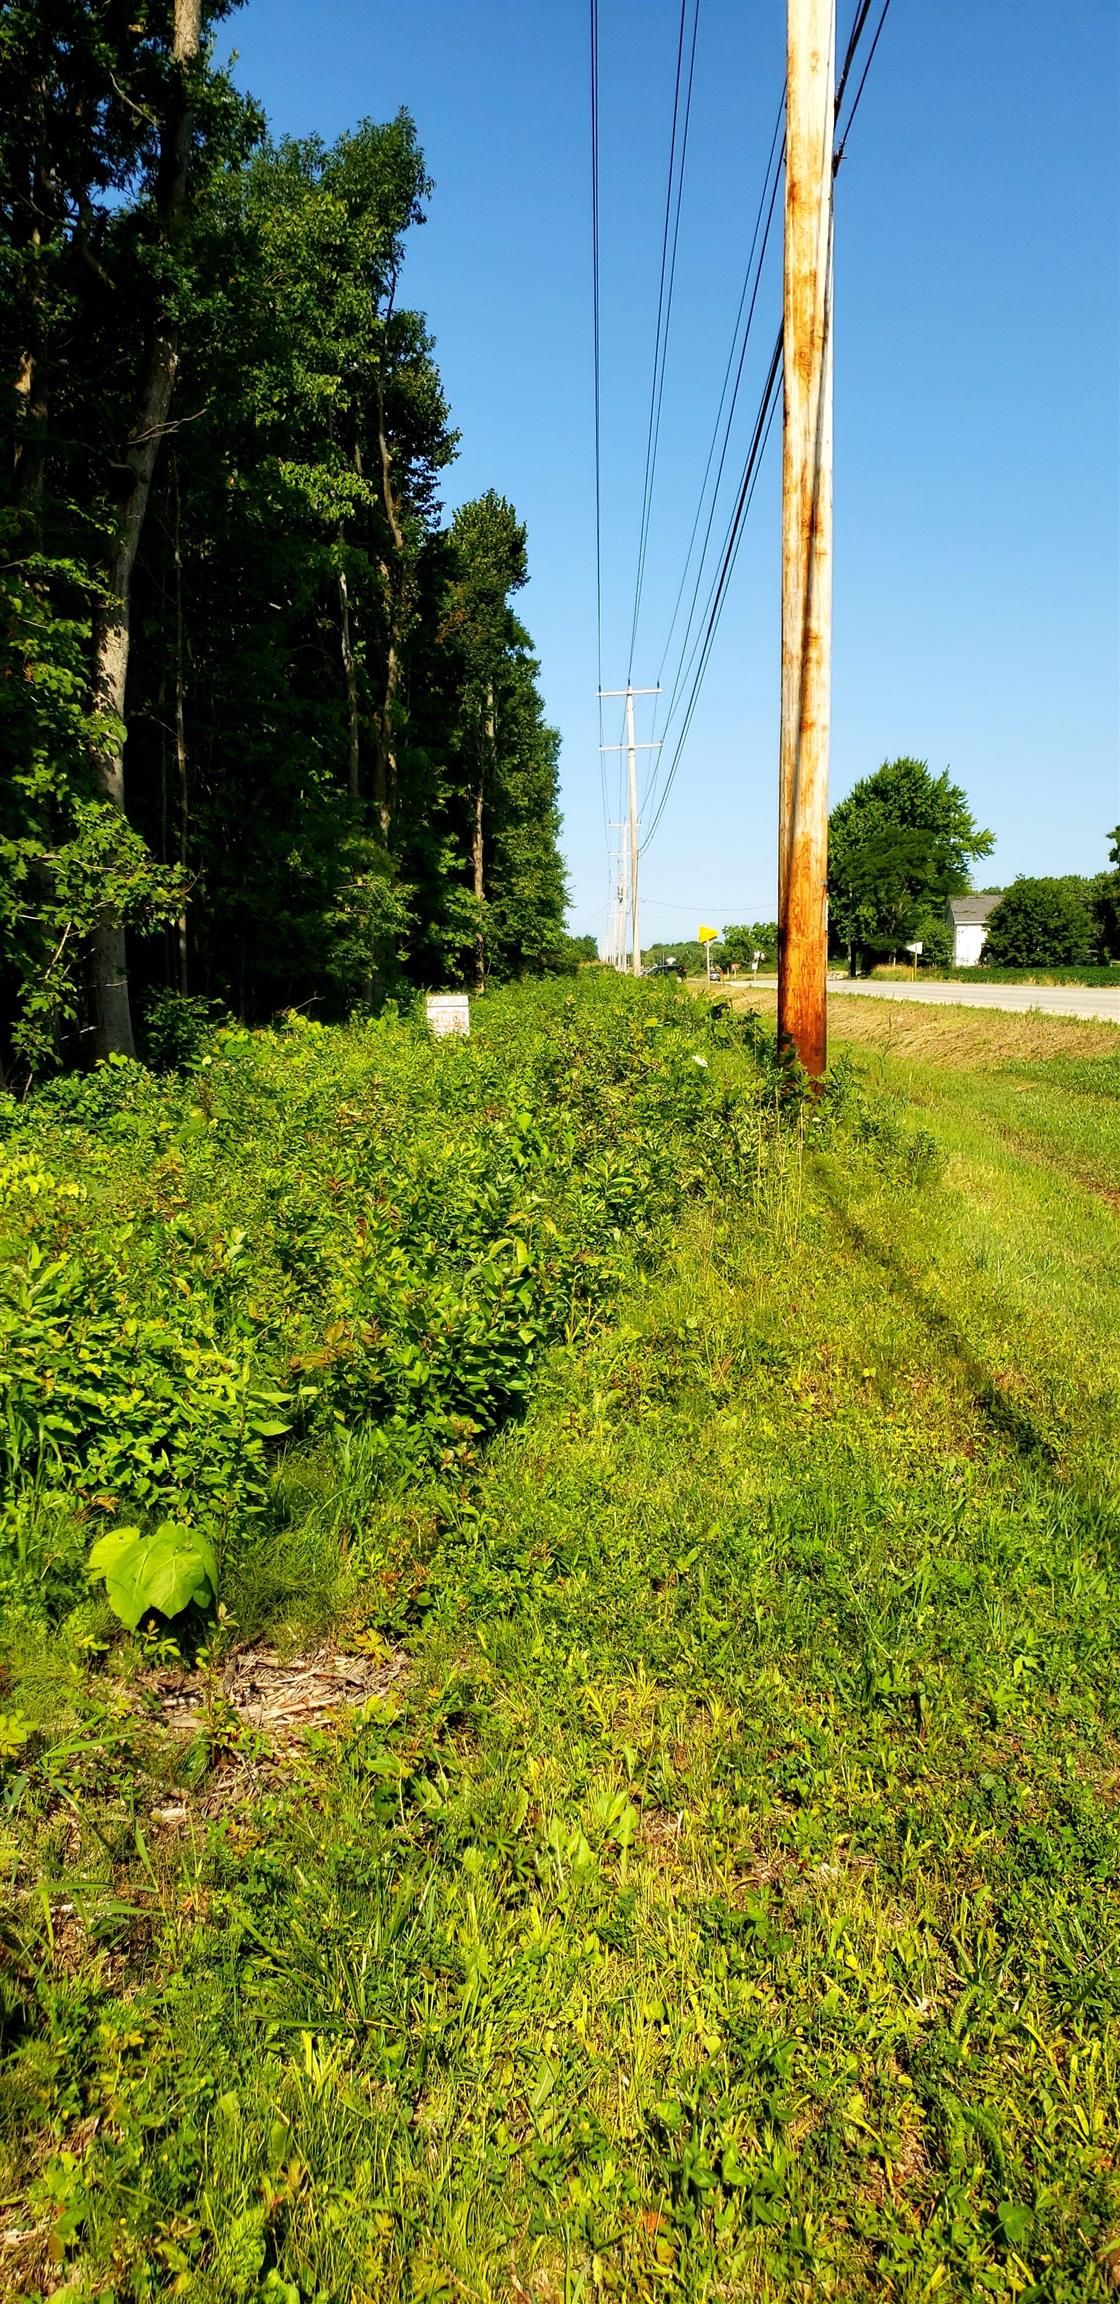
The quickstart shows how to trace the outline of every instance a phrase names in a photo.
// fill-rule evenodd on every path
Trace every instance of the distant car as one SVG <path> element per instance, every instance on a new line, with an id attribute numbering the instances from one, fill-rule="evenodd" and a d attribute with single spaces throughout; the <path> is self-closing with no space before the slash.
<path id="1" fill-rule="evenodd" d="M 672 957 L 660 959 L 644 967 L 642 971 L 643 976 L 655 978 L 664 977 L 675 977 L 682 981 L 686 978 L 684 965 Z"/>

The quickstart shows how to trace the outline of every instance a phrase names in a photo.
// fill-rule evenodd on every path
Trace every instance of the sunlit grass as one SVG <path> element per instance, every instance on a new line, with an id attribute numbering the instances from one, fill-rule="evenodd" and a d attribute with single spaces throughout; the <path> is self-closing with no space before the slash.
<path id="1" fill-rule="evenodd" d="M 1024 1034 L 1037 1020 L 921 1014 L 873 1059 L 887 1096 L 916 1104 L 947 1158 L 944 1180 L 918 1189 L 842 1140 L 816 1153 L 796 1137 L 770 1196 L 700 1195 L 657 1271 L 635 1278 L 596 1337 L 554 1357 L 533 1403 L 456 1492 L 436 1477 L 387 1494 L 357 1449 L 289 1460 L 283 1557 L 247 1567 L 230 1603 L 255 1627 L 316 1623 L 310 1587 L 327 1583 L 343 1636 L 405 1647 L 409 1673 L 389 1696 L 282 1766 L 227 1725 L 178 1782 L 157 1730 L 136 1728 L 126 1676 L 56 1655 L 29 1672 L 90 1747 L 71 1810 L 28 1803 L 11 1843 L 22 1900 L 14 1948 L 7 2114 L 17 2295 L 49 2294 L 51 2234 L 74 2298 L 526 2299 L 989 2298 L 1104 2299 L 1119 2228 L 1116 2032 L 1120 1319 L 1115 1074 L 1091 1025 L 994 1051 L 993 1030 Z"/>

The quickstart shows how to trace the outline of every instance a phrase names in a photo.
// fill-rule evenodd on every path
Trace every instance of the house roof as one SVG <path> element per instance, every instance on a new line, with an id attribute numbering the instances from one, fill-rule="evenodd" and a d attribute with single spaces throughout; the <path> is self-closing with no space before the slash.
<path id="1" fill-rule="evenodd" d="M 1003 890 L 990 893 L 970 895 L 950 899 L 949 908 L 954 925 L 984 924 L 1000 900 Z"/>

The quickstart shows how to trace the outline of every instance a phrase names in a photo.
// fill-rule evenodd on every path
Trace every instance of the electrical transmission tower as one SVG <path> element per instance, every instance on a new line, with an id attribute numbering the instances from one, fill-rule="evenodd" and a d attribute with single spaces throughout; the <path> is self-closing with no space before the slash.
<path id="1" fill-rule="evenodd" d="M 660 688 L 636 688 L 628 684 L 626 688 L 612 691 L 599 689 L 600 699 L 624 697 L 626 702 L 626 736 L 624 744 L 600 747 L 601 751 L 625 751 L 627 755 L 628 799 L 628 821 L 623 831 L 623 854 L 626 864 L 623 882 L 626 894 L 622 917 L 629 913 L 632 974 L 641 975 L 641 956 L 639 878 L 640 847 L 638 813 L 636 763 L 637 751 L 660 750 L 660 742 L 638 745 L 635 740 L 634 697 L 660 694 Z M 623 966 L 625 959 L 625 934 L 622 938 Z"/>

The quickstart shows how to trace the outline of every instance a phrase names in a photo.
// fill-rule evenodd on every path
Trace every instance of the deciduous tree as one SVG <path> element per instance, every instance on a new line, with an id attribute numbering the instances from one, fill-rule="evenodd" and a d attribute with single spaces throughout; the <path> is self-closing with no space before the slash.
<path id="1" fill-rule="evenodd" d="M 939 911 L 950 896 L 968 889 L 970 863 L 991 851 L 995 836 L 977 826 L 962 788 L 950 781 L 948 770 L 935 777 L 925 763 L 905 756 L 884 764 L 831 811 L 829 827 L 829 933 L 836 949 L 846 948 L 852 974 L 865 952 L 895 954 L 914 935 L 919 919 Z"/>
<path id="2" fill-rule="evenodd" d="M 1013 967 L 1087 965 L 1098 957 L 1098 934 L 1092 908 L 1089 882 L 1073 877 L 1019 877 L 1005 893 L 989 918 L 982 959 L 992 965 Z"/>

